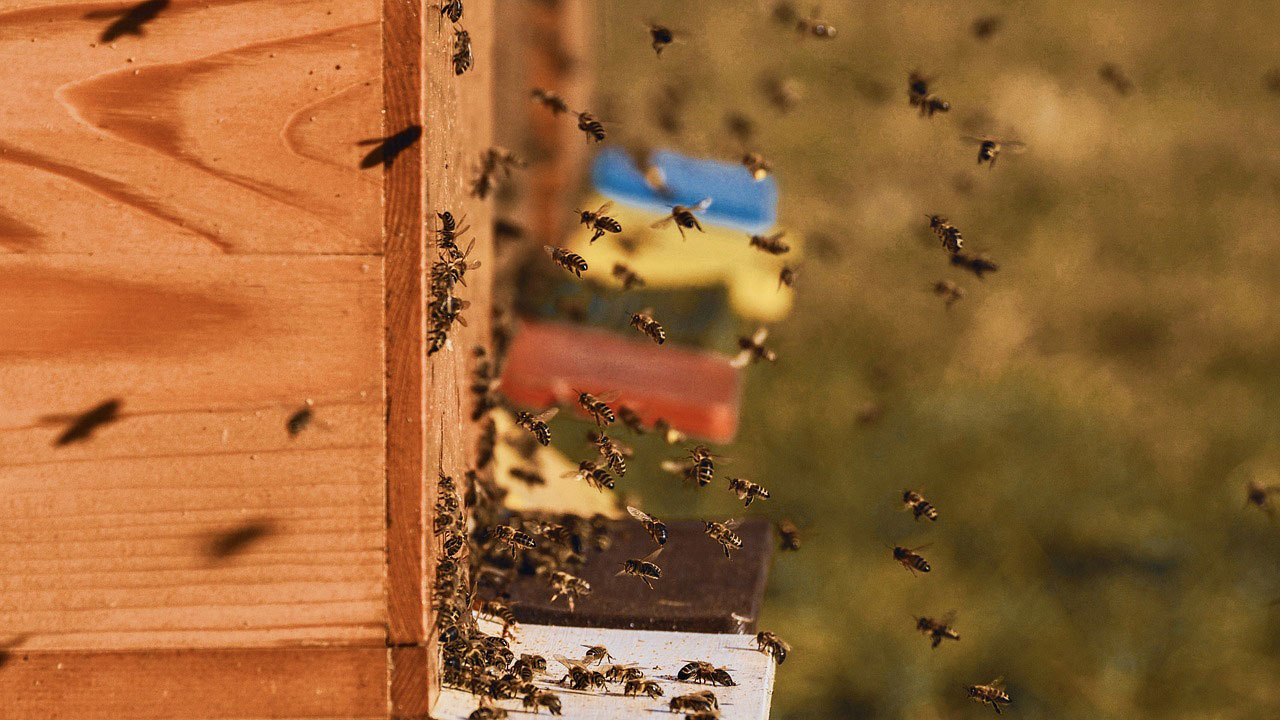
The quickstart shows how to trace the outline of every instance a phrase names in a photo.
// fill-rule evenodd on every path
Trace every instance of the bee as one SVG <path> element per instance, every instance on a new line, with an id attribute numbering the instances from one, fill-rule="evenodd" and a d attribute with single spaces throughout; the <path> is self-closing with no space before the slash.
<path id="1" fill-rule="evenodd" d="M 1002 17 L 995 15 L 987 15 L 976 18 L 971 25 L 971 30 L 974 37 L 980 40 L 986 40 L 993 36 L 1000 28 L 1003 22 Z"/>
<path id="2" fill-rule="evenodd" d="M 646 308 L 637 312 L 630 313 L 630 325 L 634 328 L 647 336 L 659 345 L 665 343 L 666 337 L 665 331 L 661 324 L 653 317 L 651 308 Z"/>
<path id="3" fill-rule="evenodd" d="M 525 411 L 517 412 L 516 423 L 521 427 L 533 434 L 539 444 L 546 446 L 550 444 L 551 434 L 547 423 L 559 412 L 559 408 L 551 408 L 535 416 Z"/>
<path id="4" fill-rule="evenodd" d="M 610 654 L 605 646 L 601 645 L 592 646 L 586 645 L 582 645 L 587 651 L 582 662 L 588 666 L 595 664 L 602 664 L 607 660 L 612 660 L 613 658 Z"/>
<path id="5" fill-rule="evenodd" d="M 481 199 L 486 198 L 495 185 L 495 177 L 500 170 L 505 178 L 509 175 L 512 167 L 523 168 L 527 165 L 521 158 L 511 151 L 501 147 L 493 146 L 481 153 L 481 170 L 478 178 L 473 185 L 472 194 Z"/>
<path id="6" fill-rule="evenodd" d="M 581 112 L 577 114 L 577 128 L 587 134 L 588 143 L 592 141 L 598 143 L 604 141 L 606 137 L 606 132 L 602 122 L 588 112 Z"/>
<path id="7" fill-rule="evenodd" d="M 573 274 L 578 278 L 582 278 L 582 273 L 588 270 L 588 265 L 583 257 L 564 248 L 553 247 L 548 245 L 543 247 L 552 258 L 553 262 L 565 270 Z"/>
<path id="8" fill-rule="evenodd" d="M 909 104 L 913 107 L 918 107 L 921 117 L 931 117 L 938 112 L 948 112 L 951 104 L 929 91 L 930 79 L 925 77 L 918 71 L 913 71 L 909 74 L 908 87 L 908 94 Z"/>
<path id="9" fill-rule="evenodd" d="M 617 413 L 619 418 L 625 426 L 638 435 L 642 435 L 648 432 L 639 414 L 633 409 L 625 405 L 620 405 L 617 409 Z"/>
<path id="10" fill-rule="evenodd" d="M 676 33 L 667 27 L 653 23 L 649 23 L 648 26 L 652 46 L 656 54 L 660 57 L 662 50 L 676 40 Z"/>
<path id="11" fill-rule="evenodd" d="M 673 445 L 684 443 L 687 439 L 686 435 L 677 429 L 671 426 L 670 423 L 663 418 L 658 418 L 654 423 L 654 430 L 660 433 L 668 444 Z"/>
<path id="12" fill-rule="evenodd" d="M 749 246 L 755 248 L 772 255 L 781 255 L 789 252 L 792 248 L 780 239 L 785 235 L 785 230 L 769 236 L 751 235 L 749 241 Z"/>
<path id="13" fill-rule="evenodd" d="M 981 280 L 986 272 L 993 272 L 999 269 L 999 266 L 986 255 L 979 255 L 973 256 L 962 252 L 958 252 L 951 255 L 950 261 L 953 266 L 959 266 L 972 272 Z"/>
<path id="14" fill-rule="evenodd" d="M 761 83 L 761 87 L 769 103 L 781 112 L 786 113 L 794 109 L 799 103 L 803 97 L 803 90 L 801 84 L 795 78 L 772 76 L 766 76 Z"/>
<path id="15" fill-rule="evenodd" d="M 616 664 L 608 666 L 605 670 L 605 678 L 611 682 L 626 682 L 643 679 L 645 674 L 633 664 L 619 665 Z"/>
<path id="16" fill-rule="evenodd" d="M 673 697 L 669 702 L 669 707 L 672 712 L 682 711 L 709 712 L 713 710 L 718 710 L 718 701 L 713 691 L 709 690 L 702 691 Z"/>
<path id="17" fill-rule="evenodd" d="M 933 287 L 934 294 L 944 298 L 945 307 L 949 309 L 953 304 L 965 296 L 964 289 L 950 280 L 944 279 L 936 282 Z"/>
<path id="18" fill-rule="evenodd" d="M 536 672 L 545 672 L 547 668 L 546 658 L 537 654 L 521 654 L 520 660 L 526 663 Z"/>
<path id="19" fill-rule="evenodd" d="M 556 659 L 568 669 L 566 675 L 560 680 L 561 684 L 569 687 L 574 690 L 590 690 L 595 688 L 604 689 L 608 686 L 602 673 L 590 670 L 585 663 L 567 658 L 562 655 L 555 655 Z"/>
<path id="20" fill-rule="evenodd" d="M 674 220 L 683 240 L 685 238 L 684 229 L 696 229 L 700 232 L 705 232 L 694 213 L 704 212 L 712 203 L 712 198 L 705 198 L 695 206 L 674 205 L 669 215 L 651 225 L 654 230 L 663 227 Z"/>
<path id="21" fill-rule="evenodd" d="M 288 420 L 286 424 L 287 431 L 291 437 L 296 436 L 304 430 L 309 424 L 313 417 L 313 412 L 310 407 L 304 407 L 293 414 Z"/>
<path id="22" fill-rule="evenodd" d="M 598 397 L 586 392 L 579 392 L 578 403 L 599 426 L 606 426 L 616 421 L 616 416 L 607 403 L 617 399 L 617 393 L 611 393 Z"/>
<path id="23" fill-rule="evenodd" d="M 658 682 L 652 680 L 636 679 L 626 681 L 624 689 L 624 695 L 631 696 L 645 695 L 652 699 L 656 699 L 664 695 L 663 689 Z"/>
<path id="24" fill-rule="evenodd" d="M 963 238 L 961 232 L 944 217 L 937 215 L 926 215 L 929 221 L 929 227 L 939 238 L 944 248 L 953 254 L 959 252 L 963 247 Z"/>
<path id="25" fill-rule="evenodd" d="M 626 475 L 626 458 L 631 457 L 633 452 L 630 448 L 602 433 L 591 431 L 587 436 L 589 441 L 596 445 L 609 470 L 621 477 Z"/>
<path id="26" fill-rule="evenodd" d="M 517 625 L 516 617 L 510 607 L 501 601 L 493 600 L 482 603 L 478 611 L 480 615 L 489 617 L 497 620 L 501 620 L 503 624 L 503 630 L 502 637 L 505 638 L 508 634 L 511 628 Z"/>
<path id="27" fill-rule="evenodd" d="M 903 491 L 903 503 L 905 508 L 911 510 L 915 519 L 918 521 L 921 517 L 925 517 L 932 521 L 936 521 L 938 517 L 938 513 L 935 507 L 924 498 L 920 493 L 910 490 Z"/>
<path id="28" fill-rule="evenodd" d="M 765 360 L 769 362 L 775 362 L 777 358 L 775 351 L 766 347 L 764 343 L 768 336 L 768 328 L 760 326 L 751 337 L 741 336 L 738 340 L 740 351 L 729 363 L 732 367 L 739 368 L 745 367 L 750 363 L 761 360 Z"/>
<path id="29" fill-rule="evenodd" d="M 607 233 L 622 233 L 622 227 L 617 220 L 604 214 L 612 207 L 613 202 L 606 202 L 595 211 L 581 210 L 573 211 L 579 215 L 580 222 L 594 231 L 589 243 L 593 243 Z"/>
<path id="30" fill-rule="evenodd" d="M 797 277 L 797 270 L 789 265 L 784 265 L 781 269 L 779 275 L 779 281 L 778 288 L 779 290 L 784 286 L 789 287 L 793 287 Z"/>
<path id="31" fill-rule="evenodd" d="M 700 487 L 705 487 L 713 481 L 714 471 L 714 465 L 713 456 L 708 447 L 700 444 L 693 447 L 690 451 L 690 458 L 692 465 L 690 472 L 692 478 L 696 480 Z"/>
<path id="32" fill-rule="evenodd" d="M 834 39 L 837 33 L 836 29 L 832 25 L 818 19 L 818 8 L 815 8 L 809 18 L 796 17 L 796 30 L 802 37 L 807 36 L 812 36 L 821 39 Z"/>
<path id="33" fill-rule="evenodd" d="M 441 15 L 448 18 L 451 22 L 456 23 L 461 19 L 463 12 L 463 5 L 462 0 L 446 0 L 439 5 Z"/>
<path id="34" fill-rule="evenodd" d="M 549 602 L 553 602 L 562 596 L 566 598 L 570 611 L 574 610 L 576 600 L 591 593 L 591 586 L 587 581 L 563 571 L 554 571 L 549 578 L 549 582 L 554 593 Z"/>
<path id="35" fill-rule="evenodd" d="M 928 545 L 910 549 L 899 546 L 893 547 L 893 558 L 901 564 L 914 575 L 916 570 L 925 573 L 930 572 L 931 568 L 928 562 L 920 555 L 916 551 L 926 548 Z"/>
<path id="36" fill-rule="evenodd" d="M 969 698 L 984 704 L 990 704 L 997 713 L 1001 713 L 999 704 L 1010 704 L 1011 700 L 1007 692 L 1002 687 L 1003 677 L 996 679 L 985 685 L 972 685 L 965 688 Z"/>
<path id="37" fill-rule="evenodd" d="M 468 720 L 504 720 L 509 717 L 506 710 L 491 704 L 489 698 L 481 695 L 480 706 L 468 716 Z"/>
<path id="38" fill-rule="evenodd" d="M 748 480 L 740 478 L 728 477 L 728 483 L 729 489 L 737 495 L 740 500 L 744 500 L 744 507 L 749 507 L 756 498 L 767 499 L 771 496 L 767 490 L 758 484 Z"/>
<path id="39" fill-rule="evenodd" d="M 979 145 L 977 162 L 980 166 L 985 162 L 989 164 L 989 169 L 993 167 L 998 157 L 1001 152 L 1019 153 L 1024 152 L 1026 148 L 1025 144 L 1017 141 L 1000 140 L 987 136 L 962 136 L 965 141 Z"/>
<path id="40" fill-rule="evenodd" d="M 571 112 L 565 100 L 558 95 L 550 91 L 540 88 L 533 88 L 530 95 L 538 102 L 552 111 L 553 115 L 557 115 Z"/>
<path id="41" fill-rule="evenodd" d="M 960 640 L 960 635 L 950 626 L 954 621 L 956 613 L 951 610 L 940 620 L 927 617 L 916 617 L 916 629 L 931 638 L 931 647 L 936 649 L 944 639 Z"/>
<path id="42" fill-rule="evenodd" d="M 615 263 L 612 268 L 611 275 L 622 283 L 624 291 L 628 291 L 636 287 L 643 287 L 645 283 L 644 279 L 633 270 L 621 263 Z"/>
<path id="43" fill-rule="evenodd" d="M 667 528 L 664 523 L 652 516 L 632 506 L 628 506 L 627 510 L 630 515 L 641 523 L 655 543 L 661 546 L 666 543 L 668 536 Z"/>
<path id="44" fill-rule="evenodd" d="M 500 543 L 510 546 L 513 558 L 519 548 L 531 549 L 536 547 L 536 542 L 531 536 L 524 532 L 508 525 L 501 525 L 491 528 L 491 537 Z"/>
<path id="45" fill-rule="evenodd" d="M 481 261 L 477 260 L 467 263 L 467 259 L 475 244 L 474 238 L 465 251 L 458 253 L 451 253 L 447 258 L 443 257 L 433 264 L 433 277 L 446 279 L 451 283 L 459 283 L 465 286 L 465 273 L 469 270 L 478 269 L 481 265 Z"/>
<path id="46" fill-rule="evenodd" d="M 454 50 L 452 58 L 453 69 L 456 76 L 462 74 L 472 67 L 473 61 L 473 56 L 470 37 L 467 31 L 460 29 L 455 29 Z"/>
<path id="47" fill-rule="evenodd" d="M 731 550 L 740 550 L 743 546 L 743 539 L 733 531 L 740 522 L 736 520 L 729 520 L 722 523 L 710 521 L 704 521 L 706 534 L 721 545 L 727 558 L 731 558 Z"/>
<path id="48" fill-rule="evenodd" d="M 1124 71 L 1116 64 L 1107 62 L 1103 64 L 1098 71 L 1099 78 L 1108 84 L 1121 96 L 1126 96 L 1132 93 L 1134 89 L 1134 84 Z"/>
<path id="49" fill-rule="evenodd" d="M 744 145 L 748 144 L 755 135 L 755 123 L 747 116 L 739 112 L 731 112 L 725 115 L 724 121 L 727 129 L 738 141 Z"/>
<path id="50" fill-rule="evenodd" d="M 577 470 L 566 473 L 566 476 L 575 476 L 579 479 L 586 481 L 588 485 L 600 491 L 607 489 L 613 490 L 615 486 L 615 480 L 606 469 L 598 466 L 590 460 L 584 460 L 580 462 Z"/>
<path id="51" fill-rule="evenodd" d="M 653 94 L 650 106 L 656 123 L 667 135 L 677 135 L 684 129 L 683 114 L 687 99 L 687 94 L 684 88 L 677 84 L 665 84 Z"/>
<path id="52" fill-rule="evenodd" d="M 715 685 L 735 686 L 736 684 L 726 668 L 717 668 L 710 663 L 703 661 L 688 661 L 677 673 L 677 679 L 688 682 L 709 683 Z"/>
<path id="53" fill-rule="evenodd" d="M 660 547 L 642 559 L 629 559 L 624 562 L 622 569 L 614 576 L 630 575 L 638 577 L 652 590 L 651 579 L 661 579 L 661 568 L 653 562 L 660 554 L 664 548 Z"/>
<path id="54" fill-rule="evenodd" d="M 530 487 L 538 487 L 546 485 L 546 481 L 545 477 L 536 471 L 525 468 L 517 467 L 513 467 L 508 470 L 508 474 L 513 478 L 521 482 Z"/>
<path id="55" fill-rule="evenodd" d="M 1263 485 L 1256 480 L 1250 480 L 1246 492 L 1246 506 L 1254 505 L 1264 512 L 1274 521 L 1276 517 L 1276 509 L 1270 498 L 1272 493 L 1280 492 L 1280 486 L 1269 486 Z"/>
<path id="56" fill-rule="evenodd" d="M 766 654 L 772 655 L 776 662 L 780 665 L 784 662 L 790 650 L 789 644 L 781 640 L 778 636 L 773 633 L 765 631 L 761 631 L 757 633 L 754 641 L 758 647 L 759 651 Z"/>
<path id="57" fill-rule="evenodd" d="M 522 700 L 522 707 L 527 710 L 532 709 L 536 715 L 541 707 L 546 707 L 552 715 L 558 716 L 562 714 L 562 703 L 559 697 L 555 693 L 537 688 L 533 688 L 530 692 L 526 694 Z"/>
<path id="58" fill-rule="evenodd" d="M 799 529 L 790 519 L 785 519 L 776 523 L 776 529 L 778 533 L 780 541 L 780 550 L 794 552 L 799 550 L 802 545 L 802 540 Z"/>
<path id="59" fill-rule="evenodd" d="M 744 154 L 741 164 L 749 170 L 753 179 L 757 181 L 767 178 L 772 169 L 771 165 L 759 152 L 749 152 Z"/>
<path id="60" fill-rule="evenodd" d="M 459 557 L 466 542 L 465 537 L 455 532 L 446 537 L 442 547 L 443 551 L 448 558 L 455 558 Z"/>

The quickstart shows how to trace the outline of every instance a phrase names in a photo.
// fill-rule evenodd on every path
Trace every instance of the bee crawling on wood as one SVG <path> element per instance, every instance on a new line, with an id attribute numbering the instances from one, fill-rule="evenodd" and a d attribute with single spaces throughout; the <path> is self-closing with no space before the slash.
<path id="1" fill-rule="evenodd" d="M 963 298 L 966 295 L 964 289 L 951 280 L 944 279 L 936 282 L 933 286 L 933 292 L 944 299 L 944 305 L 948 309 L 956 302 Z"/>
<path id="2" fill-rule="evenodd" d="M 621 477 L 626 475 L 626 459 L 633 455 L 632 449 L 602 433 L 590 431 L 586 438 L 595 445 L 604 459 L 609 470 Z"/>
<path id="3" fill-rule="evenodd" d="M 577 127 L 586 134 L 588 142 L 603 142 L 606 137 L 606 133 L 603 123 L 593 115 L 587 112 L 581 112 L 577 114 Z"/>
<path id="4" fill-rule="evenodd" d="M 757 181 L 762 181 L 770 174 L 772 167 L 770 163 L 758 152 L 747 152 L 742 159 L 741 164 L 749 170 L 753 179 Z"/>
<path id="5" fill-rule="evenodd" d="M 939 215 L 926 215 L 929 222 L 929 227 L 938 237 L 945 249 L 953 254 L 959 252 L 963 247 L 964 242 L 961 232 L 944 217 Z"/>
<path id="6" fill-rule="evenodd" d="M 760 485 L 749 480 L 741 478 L 729 477 L 728 482 L 729 489 L 737 495 L 739 499 L 744 501 L 744 507 L 749 507 L 756 498 L 767 499 L 771 496 L 768 491 Z"/>
<path id="7" fill-rule="evenodd" d="M 656 699 L 664 695 L 661 685 L 655 681 L 644 679 L 627 680 L 624 687 L 624 695 L 629 696 L 634 696 L 645 695 L 652 699 Z"/>
<path id="8" fill-rule="evenodd" d="M 785 235 L 785 230 L 780 232 L 767 236 L 755 235 L 751 235 L 749 241 L 749 245 L 771 255 L 780 255 L 788 253 L 791 249 L 790 245 L 780 239 Z"/>
<path id="9" fill-rule="evenodd" d="M 522 697 L 522 707 L 526 710 L 531 709 L 536 715 L 542 707 L 547 708 L 551 715 L 558 716 L 562 714 L 562 703 L 558 695 L 550 691 L 535 687 Z"/>
<path id="10" fill-rule="evenodd" d="M 556 265 L 580 278 L 582 277 L 582 273 L 588 270 L 588 265 L 583 257 L 567 249 L 547 245 L 543 247 L 548 253 Z"/>
<path id="11" fill-rule="evenodd" d="M 454 51 L 452 57 L 453 68 L 455 75 L 461 75 L 472 67 L 474 58 L 469 34 L 465 29 L 455 28 Z"/>
<path id="12" fill-rule="evenodd" d="M 760 652 L 771 655 L 779 665 L 782 665 L 791 649 L 788 643 L 781 640 L 778 636 L 771 632 L 763 631 L 759 631 L 754 640 Z"/>
<path id="13" fill-rule="evenodd" d="M 723 522 L 704 521 L 705 528 L 704 532 L 715 541 L 720 544 L 727 558 L 731 558 L 731 550 L 740 550 L 743 546 L 743 539 L 733 531 L 740 522 L 734 519 Z"/>
<path id="14" fill-rule="evenodd" d="M 441 16 L 446 17 L 453 23 L 459 22 L 463 14 L 463 5 L 462 0 L 445 0 L 438 5 Z"/>
<path id="15" fill-rule="evenodd" d="M 953 266 L 957 266 L 970 271 L 981 280 L 985 273 L 997 271 L 1000 266 L 984 254 L 974 255 L 970 255 L 962 252 L 958 252 L 951 255 L 950 261 Z"/>
<path id="16" fill-rule="evenodd" d="M 616 421 L 616 416 L 607 403 L 617 400 L 618 393 L 611 393 L 605 394 L 598 397 L 586 392 L 579 392 L 578 403 L 599 426 L 606 426 Z"/>
<path id="17" fill-rule="evenodd" d="M 552 111 L 553 115 L 557 115 L 571 112 L 565 100 L 556 93 L 540 88 L 533 88 L 530 95 L 538 102 Z"/>
<path id="18" fill-rule="evenodd" d="M 519 549 L 531 549 L 536 547 L 536 541 L 528 534 L 516 528 L 506 525 L 501 525 L 491 528 L 491 537 L 500 543 L 510 547 L 513 557 Z"/>
<path id="19" fill-rule="evenodd" d="M 574 210 L 582 224 L 594 231 L 589 243 L 593 243 L 607 233 L 622 233 L 622 227 L 617 220 L 604 214 L 613 206 L 613 202 L 606 202 L 595 211 L 583 210 Z"/>
<path id="20" fill-rule="evenodd" d="M 661 568 L 653 562 L 661 553 L 664 548 L 660 547 L 641 559 L 629 559 L 624 562 L 621 570 L 617 572 L 615 576 L 629 575 L 638 577 L 652 590 L 651 579 L 661 579 Z"/>
<path id="21" fill-rule="evenodd" d="M 950 611 L 940 619 L 925 617 L 916 617 L 916 629 L 931 638 L 931 647 L 937 649 L 944 639 L 960 640 L 959 634 L 951 627 L 956 615 L 955 611 Z"/>
<path id="22" fill-rule="evenodd" d="M 615 481 L 606 468 L 598 466 L 590 460 L 584 460 L 580 462 L 577 470 L 568 472 L 565 476 L 573 476 L 585 481 L 590 486 L 600 491 L 607 489 L 612 490 L 615 486 Z"/>
<path id="23" fill-rule="evenodd" d="M 668 530 L 664 523 L 652 516 L 632 506 L 627 506 L 628 513 L 635 519 L 640 522 L 646 531 L 658 546 L 665 545 L 668 537 Z"/>
<path id="24" fill-rule="evenodd" d="M 751 363 L 761 360 L 765 360 L 769 362 L 775 362 L 777 358 L 776 352 L 763 344 L 768 339 L 768 329 L 761 325 L 751 337 L 739 337 L 738 342 L 740 350 L 736 357 L 729 362 L 732 367 L 741 368 Z"/>
<path id="25" fill-rule="evenodd" d="M 719 685 L 732 686 L 736 685 L 726 668 L 717 668 L 710 663 L 703 661 L 686 661 L 686 664 L 677 672 L 677 679 L 686 682 L 709 683 L 713 685 Z"/>
<path id="26" fill-rule="evenodd" d="M 903 502 L 905 509 L 911 510 L 915 519 L 918 521 L 922 516 L 932 521 L 936 521 L 938 517 L 938 513 L 935 507 L 930 503 L 918 492 L 910 490 L 903 491 Z"/>
<path id="27" fill-rule="evenodd" d="M 685 238 L 684 229 L 695 229 L 701 232 L 705 232 L 695 214 L 703 212 L 712 205 L 712 198 L 705 198 L 695 206 L 674 205 L 669 215 L 651 225 L 652 229 L 659 229 L 674 220 L 683 240 Z"/>
<path id="28" fill-rule="evenodd" d="M 604 672 L 606 679 L 612 682 L 626 682 L 643 679 L 645 674 L 632 662 L 631 664 L 612 664 L 605 668 Z"/>
<path id="29" fill-rule="evenodd" d="M 984 685 L 972 685 L 965 688 L 969 698 L 984 704 L 990 704 L 997 713 L 1001 713 L 1000 704 L 1011 704 L 1011 698 L 1002 686 L 1004 678 L 1000 677 Z"/>
<path id="30" fill-rule="evenodd" d="M 553 602 L 562 596 L 566 598 L 570 611 L 574 610 L 576 600 L 591 593 L 591 586 L 587 581 L 563 571 L 554 571 L 549 577 L 549 584 L 554 592 L 549 602 Z"/>
<path id="31" fill-rule="evenodd" d="M 918 71 L 913 71 L 909 74 L 908 85 L 908 97 L 910 106 L 918 108 L 921 117 L 931 117 L 938 112 L 949 112 L 950 104 L 930 91 L 929 86 L 931 79 L 924 76 Z"/>
<path id="32" fill-rule="evenodd" d="M 917 551 L 928 547 L 930 545 L 925 545 L 910 549 L 899 546 L 893 546 L 893 556 L 894 560 L 900 563 L 914 575 L 916 570 L 925 573 L 930 572 L 931 567 L 924 557 L 918 554 Z"/>
<path id="33" fill-rule="evenodd" d="M 518 425 L 533 434 L 539 444 L 546 446 L 550 444 L 551 434 L 547 422 L 553 418 L 559 412 L 559 408 L 554 407 L 536 415 L 523 411 L 518 412 L 515 420 Z"/>
<path id="34" fill-rule="evenodd" d="M 621 263 L 615 263 L 612 268 L 611 274 L 616 279 L 622 283 L 624 291 L 628 291 L 636 287 L 643 287 L 645 283 L 644 279 L 632 269 Z"/>
<path id="35" fill-rule="evenodd" d="M 637 312 L 630 313 L 630 325 L 660 345 L 664 343 L 666 339 L 665 331 L 661 324 L 652 316 L 653 311 L 652 308 L 646 308 Z"/>
<path id="36" fill-rule="evenodd" d="M 485 696 L 481 696 L 479 707 L 468 716 L 468 720 L 505 720 L 508 716 L 508 712 L 504 709 L 493 705 L 491 700 Z"/>
<path id="37" fill-rule="evenodd" d="M 789 519 L 784 519 L 776 523 L 775 527 L 779 537 L 781 551 L 797 552 L 802 546 L 802 540 L 799 528 Z"/>
<path id="38" fill-rule="evenodd" d="M 719 708 L 718 701 L 713 691 L 709 690 L 704 690 L 696 693 L 691 693 L 674 697 L 669 702 L 669 708 L 671 712 L 685 711 L 698 712 L 710 712 Z"/>
<path id="39" fill-rule="evenodd" d="M 607 683 L 603 673 L 591 670 L 584 662 L 570 659 L 562 655 L 555 655 L 556 660 L 566 667 L 567 671 L 566 675 L 560 680 L 560 684 L 564 685 L 574 690 L 607 689 Z"/>
<path id="40" fill-rule="evenodd" d="M 986 136 L 962 136 L 965 141 L 979 145 L 977 164 L 988 163 L 989 169 L 993 168 L 996 161 L 1001 152 L 1007 152 L 1016 154 L 1024 152 L 1026 148 L 1026 144 L 1016 141 L 1001 140 Z"/>

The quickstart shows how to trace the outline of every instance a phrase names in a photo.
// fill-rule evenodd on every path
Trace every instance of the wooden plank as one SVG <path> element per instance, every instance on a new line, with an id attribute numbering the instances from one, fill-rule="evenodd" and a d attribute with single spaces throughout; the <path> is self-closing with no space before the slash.
<path id="1" fill-rule="evenodd" d="M 14 650 L 0 669 L 0 686 L 4 687 L 2 716 L 8 718 L 76 718 L 83 720 L 133 718 L 248 720 L 271 718 L 368 720 L 387 717 L 387 651 L 381 648 L 283 648 L 279 649 L 227 649 L 78 652 L 43 652 Z"/>
<path id="2" fill-rule="evenodd" d="M 356 143 L 377 136 L 380 125 L 381 61 L 378 0 L 297 0 L 264 4 L 239 0 L 173 2 L 133 33 L 105 40 L 103 34 L 134 2 L 61 2 L 26 0 L 0 4 L 0 60 L 8 70 L 10 97 L 0 117 L 0 252 L 371 253 L 381 250 L 380 177 L 358 167 L 366 151 Z"/>
<path id="3" fill-rule="evenodd" d="M 32 649 L 248 646 L 309 643 L 381 642 L 386 614 L 383 597 L 384 480 L 382 471 L 380 259 L 375 257 L 68 255 L 0 256 L 0 367 L 0 516 L 0 627 L 32 634 L 26 645 Z M 73 417 L 109 398 L 120 400 L 119 417 L 77 443 L 55 444 Z M 315 420 L 293 438 L 285 423 L 310 398 Z"/>

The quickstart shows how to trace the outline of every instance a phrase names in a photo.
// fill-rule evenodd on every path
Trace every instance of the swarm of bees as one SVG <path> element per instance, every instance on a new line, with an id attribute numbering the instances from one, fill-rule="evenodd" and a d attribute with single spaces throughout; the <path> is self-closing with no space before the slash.
<path id="1" fill-rule="evenodd" d="M 454 323 L 466 325 L 461 313 L 469 306 L 468 302 L 457 297 L 454 293 L 458 284 L 465 285 L 465 273 L 480 266 L 480 261 L 468 262 L 467 258 L 474 245 L 474 239 L 464 252 L 457 246 L 457 240 L 468 228 L 458 228 L 458 223 L 449 211 L 437 214 L 440 224 L 437 234 L 438 259 L 430 267 L 430 287 L 431 297 L 429 309 L 427 354 L 431 355 L 451 345 L 449 334 Z"/>

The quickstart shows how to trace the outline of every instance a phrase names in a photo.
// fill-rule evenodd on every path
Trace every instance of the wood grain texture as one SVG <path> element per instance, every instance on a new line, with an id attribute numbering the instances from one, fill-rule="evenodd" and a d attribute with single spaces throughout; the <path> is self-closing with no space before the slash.
<path id="1" fill-rule="evenodd" d="M 265 4 L 240 0 L 175 1 L 140 28 L 141 35 L 126 34 L 104 44 L 99 37 L 133 2 L 55 2 L 30 0 L 0 4 L 0 60 L 7 69 L 9 97 L 0 117 L 0 252 L 329 253 L 375 253 L 381 249 L 380 176 L 358 167 L 365 150 L 356 143 L 377 136 L 380 127 L 381 67 L 378 0 L 288 0 Z"/>
<path id="2" fill-rule="evenodd" d="M 291 649 L 208 649 L 192 651 L 102 652 L 70 653 L 15 651 L 0 671 L 3 701 L 0 716 L 7 718 L 75 718 L 79 720 L 116 720 L 120 718 L 255 720 L 266 718 L 370 720 L 387 717 L 386 679 L 387 651 L 381 648 L 295 648 Z"/>

